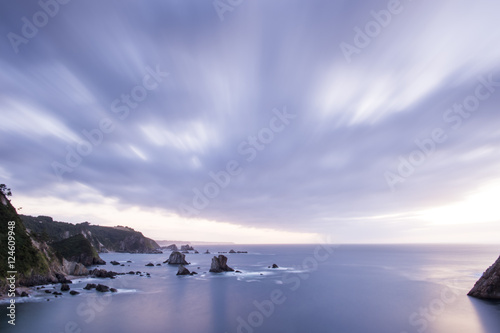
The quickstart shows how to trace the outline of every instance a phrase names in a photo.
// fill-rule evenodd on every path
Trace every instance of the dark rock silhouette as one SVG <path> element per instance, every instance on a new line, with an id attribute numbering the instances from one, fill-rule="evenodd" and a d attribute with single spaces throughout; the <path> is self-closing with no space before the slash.
<path id="1" fill-rule="evenodd" d="M 228 252 L 232 254 L 233 254 L 237 252 L 232 249 Z"/>
<path id="2" fill-rule="evenodd" d="M 189 270 L 182 265 L 180 265 L 178 269 L 178 271 L 176 275 L 189 275 L 192 273 Z"/>
<path id="3" fill-rule="evenodd" d="M 111 261 L 109 262 L 113 265 L 120 265 L 120 263 L 116 261 Z"/>
<path id="4" fill-rule="evenodd" d="M 154 264 L 150 262 L 151 263 L 149 263 L 144 266 L 154 266 Z"/>
<path id="5" fill-rule="evenodd" d="M 107 292 L 109 291 L 109 287 L 105 285 L 99 284 L 98 284 L 96 288 L 96 291 L 103 292 Z"/>
<path id="6" fill-rule="evenodd" d="M 185 260 L 185 255 L 177 251 L 173 252 L 172 252 L 168 260 L 168 264 L 171 265 L 186 265 L 190 264 Z"/>
<path id="7" fill-rule="evenodd" d="M 70 292 L 71 295 L 78 295 L 79 293 L 79 292 L 72 290 Z"/>
<path id="8" fill-rule="evenodd" d="M 107 271 L 103 269 L 97 269 L 97 268 L 89 272 L 90 275 L 99 278 L 113 278 L 117 275 L 119 275 L 119 273 L 111 271 Z"/>
<path id="9" fill-rule="evenodd" d="M 92 283 L 89 283 L 82 289 L 89 290 L 93 289 L 97 287 L 97 285 Z"/>
<path id="10" fill-rule="evenodd" d="M 211 267 L 209 271 L 217 273 L 230 271 L 234 271 L 231 267 L 227 266 L 227 259 L 228 258 L 223 255 L 219 255 L 218 257 L 213 256 L 212 260 Z"/>
<path id="11" fill-rule="evenodd" d="M 181 246 L 181 251 L 193 251 L 194 249 L 193 247 L 188 244 L 184 245 Z"/>
<path id="12" fill-rule="evenodd" d="M 272 268 L 279 268 L 279 266 L 278 265 L 274 263 L 272 266 Z"/>
<path id="13" fill-rule="evenodd" d="M 469 291 L 468 295 L 474 297 L 484 299 L 500 299 L 500 256 L 494 264 L 489 267 L 483 274 L 480 279 L 476 282 L 473 288 Z"/>
<path id="14" fill-rule="evenodd" d="M 65 283 L 64 282 L 61 286 L 60 290 L 63 291 L 69 291 L 70 289 L 69 285 Z"/>

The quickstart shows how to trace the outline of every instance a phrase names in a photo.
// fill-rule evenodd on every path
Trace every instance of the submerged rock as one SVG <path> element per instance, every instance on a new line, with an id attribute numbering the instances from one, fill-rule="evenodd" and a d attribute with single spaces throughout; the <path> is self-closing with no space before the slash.
<path id="1" fill-rule="evenodd" d="M 223 255 L 219 255 L 218 257 L 213 256 L 212 260 L 211 267 L 209 271 L 217 273 L 221 272 L 234 271 L 231 267 L 227 266 L 227 257 Z"/>
<path id="2" fill-rule="evenodd" d="M 470 296 L 483 299 L 500 299 L 500 256 L 494 264 L 489 267 L 483 274 L 481 278 L 476 282 L 474 286 L 467 295 Z"/>
<path id="3" fill-rule="evenodd" d="M 116 261 L 111 261 L 109 262 L 113 265 L 120 265 L 120 263 Z"/>
<path id="4" fill-rule="evenodd" d="M 154 264 L 150 262 L 151 263 L 149 263 L 144 266 L 154 266 Z"/>
<path id="5" fill-rule="evenodd" d="M 70 292 L 71 295 L 78 295 L 79 293 L 79 292 L 72 290 Z"/>
<path id="6" fill-rule="evenodd" d="M 274 263 L 272 266 L 272 268 L 279 268 L 279 266 L 278 265 Z"/>
<path id="7" fill-rule="evenodd" d="M 177 251 L 173 252 L 172 252 L 168 260 L 168 264 L 171 265 L 186 265 L 190 264 L 185 260 L 185 255 Z"/>

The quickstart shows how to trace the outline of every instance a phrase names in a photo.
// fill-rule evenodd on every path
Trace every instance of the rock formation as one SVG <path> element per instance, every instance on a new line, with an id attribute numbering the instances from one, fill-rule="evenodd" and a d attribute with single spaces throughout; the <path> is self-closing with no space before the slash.
<path id="1" fill-rule="evenodd" d="M 473 288 L 469 291 L 468 295 L 474 297 L 484 299 L 500 299 L 500 256 L 494 264 L 489 267 L 483 274 L 481 278 L 476 282 Z"/>
<path id="2" fill-rule="evenodd" d="M 178 271 L 176 275 L 189 275 L 192 273 L 189 270 L 182 265 L 180 265 L 178 269 Z"/>
<path id="3" fill-rule="evenodd" d="M 194 250 L 194 248 L 188 244 L 184 245 L 181 246 L 181 251 L 190 251 Z"/>
<path id="4" fill-rule="evenodd" d="M 223 255 L 219 255 L 218 257 L 213 256 L 212 260 L 211 267 L 209 271 L 217 273 L 221 272 L 234 271 L 231 267 L 227 266 L 227 257 Z"/>
<path id="5" fill-rule="evenodd" d="M 63 291 L 69 291 L 70 289 L 69 285 L 65 283 L 64 282 L 61 286 L 60 290 Z"/>
<path id="6" fill-rule="evenodd" d="M 171 265 L 186 265 L 190 264 L 185 260 L 185 255 L 179 252 L 175 251 L 176 252 L 172 252 L 168 260 L 168 264 Z"/>
<path id="7" fill-rule="evenodd" d="M 96 287 L 96 291 L 103 292 L 107 292 L 109 291 L 109 287 L 105 285 L 99 284 Z"/>

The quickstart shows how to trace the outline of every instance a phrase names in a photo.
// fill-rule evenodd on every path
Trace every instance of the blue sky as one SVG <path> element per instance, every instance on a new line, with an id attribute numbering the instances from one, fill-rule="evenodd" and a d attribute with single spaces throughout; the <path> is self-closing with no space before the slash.
<path id="1" fill-rule="evenodd" d="M 500 214 L 495 200 L 500 192 L 500 115 L 500 35 L 497 17 L 500 7 L 497 1 L 164 1 L 69 1 L 44 0 L 0 3 L 0 113 L 0 181 L 13 189 L 13 202 L 23 214 L 52 216 L 57 220 L 108 225 L 127 224 L 156 239 L 175 239 L 250 242 L 312 242 L 326 237 L 335 242 L 498 242 Z"/>

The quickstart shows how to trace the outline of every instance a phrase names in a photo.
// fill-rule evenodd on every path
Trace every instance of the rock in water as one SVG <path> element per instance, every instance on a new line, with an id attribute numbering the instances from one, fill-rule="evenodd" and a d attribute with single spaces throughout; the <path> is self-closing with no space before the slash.
<path id="1" fill-rule="evenodd" d="M 65 283 L 64 282 L 61 286 L 60 290 L 63 291 L 69 291 L 70 289 L 69 285 Z"/>
<path id="2" fill-rule="evenodd" d="M 96 291 L 103 292 L 107 292 L 109 291 L 109 287 L 105 285 L 99 284 L 98 284 L 96 288 Z"/>
<path id="3" fill-rule="evenodd" d="M 175 252 L 172 252 L 168 260 L 168 264 L 171 265 L 186 265 L 190 264 L 185 260 L 185 255 L 177 251 L 173 251 Z"/>
<path id="4" fill-rule="evenodd" d="M 272 266 L 272 268 L 279 268 L 279 266 L 278 265 L 274 263 Z"/>
<path id="5" fill-rule="evenodd" d="M 474 297 L 484 299 L 500 299 L 500 256 L 494 264 L 487 269 L 483 274 L 481 278 L 477 281 L 473 288 L 469 291 L 468 295 Z"/>
<path id="6" fill-rule="evenodd" d="M 191 274 L 189 270 L 182 265 L 180 265 L 178 271 L 176 275 L 189 275 Z"/>
<path id="7" fill-rule="evenodd" d="M 72 290 L 70 292 L 71 295 L 78 295 L 79 293 L 79 292 Z"/>
<path id="8" fill-rule="evenodd" d="M 219 255 L 218 257 L 213 256 L 212 260 L 211 267 L 209 271 L 217 273 L 221 272 L 234 271 L 231 267 L 227 266 L 227 259 L 228 258 L 223 255 Z"/>

